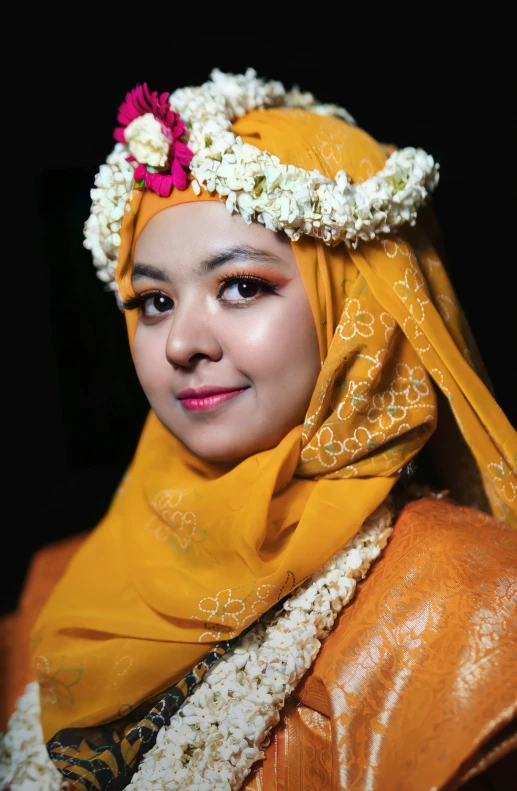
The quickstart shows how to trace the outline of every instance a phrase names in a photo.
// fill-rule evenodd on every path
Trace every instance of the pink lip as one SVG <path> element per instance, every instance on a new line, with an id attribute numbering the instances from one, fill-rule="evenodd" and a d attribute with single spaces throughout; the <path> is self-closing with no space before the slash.
<path id="1" fill-rule="evenodd" d="M 177 396 L 183 406 L 190 411 L 197 411 L 210 409 L 238 395 L 248 388 L 230 389 L 222 387 L 211 386 L 207 386 L 195 390 L 190 388 L 183 391 Z"/>

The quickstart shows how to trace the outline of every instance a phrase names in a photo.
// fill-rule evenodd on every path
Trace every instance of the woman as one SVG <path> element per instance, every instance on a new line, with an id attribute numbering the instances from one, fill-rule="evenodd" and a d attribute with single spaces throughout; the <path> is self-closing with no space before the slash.
<path id="1" fill-rule="evenodd" d="M 104 522 L 83 542 L 68 565 L 51 575 L 52 591 L 33 628 L 31 650 L 39 684 L 29 686 L 10 724 L 4 774 L 10 786 L 58 788 L 64 777 L 73 788 L 427 789 L 457 787 L 491 766 L 514 748 L 516 617 L 511 602 L 517 564 L 515 434 L 483 383 L 483 369 L 440 260 L 429 239 L 423 206 L 437 182 L 437 166 L 422 150 L 388 151 L 356 126 L 344 109 L 317 104 L 311 96 L 259 81 L 253 71 L 237 78 L 215 72 L 207 85 L 159 96 L 137 87 L 119 110 L 118 145 L 98 176 L 85 238 L 101 278 L 111 286 L 125 312 L 136 371 L 152 408 L 136 456 Z M 407 504 L 395 522 L 389 493 L 403 506 L 401 481 L 426 442 L 455 500 L 475 507 L 453 505 L 441 495 Z M 357 580 L 365 578 L 352 604 Z"/>

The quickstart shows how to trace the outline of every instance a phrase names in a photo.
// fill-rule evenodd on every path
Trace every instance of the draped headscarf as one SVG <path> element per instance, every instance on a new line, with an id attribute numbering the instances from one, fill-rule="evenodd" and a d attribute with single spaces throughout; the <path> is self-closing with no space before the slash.
<path id="1" fill-rule="evenodd" d="M 436 427 L 438 408 L 453 413 L 462 441 L 454 466 L 467 472 L 475 495 L 485 493 L 493 513 L 515 523 L 517 510 L 515 465 L 517 436 L 485 385 L 464 317 L 440 259 L 420 224 L 416 228 L 350 249 L 343 244 L 333 248 L 304 236 L 292 246 L 315 320 L 322 365 L 303 425 L 293 428 L 277 446 L 223 470 L 196 457 L 150 413 L 134 459 L 108 513 L 75 556 L 42 613 L 33 632 L 33 654 L 39 673 L 45 739 L 64 727 L 87 726 L 114 720 L 180 679 L 221 640 L 233 638 L 321 566 L 355 535 L 368 515 L 386 498 L 404 465 L 424 446 Z M 320 172 L 331 178 L 342 168 L 358 183 L 383 168 L 387 150 L 363 131 L 335 118 L 285 108 L 251 112 L 234 124 L 233 131 L 249 143 L 277 155 L 281 162 Z M 183 192 L 174 189 L 169 198 L 135 190 L 124 223 L 116 278 L 122 298 L 131 294 L 131 269 L 136 241 L 149 220 L 160 210 L 183 203 L 219 199 L 205 192 L 197 197 L 191 187 Z M 138 318 L 135 312 L 126 315 L 131 343 Z"/>

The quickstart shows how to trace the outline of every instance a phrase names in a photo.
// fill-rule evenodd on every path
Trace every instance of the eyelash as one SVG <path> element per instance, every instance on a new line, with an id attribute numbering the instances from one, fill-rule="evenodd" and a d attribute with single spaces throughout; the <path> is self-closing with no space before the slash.
<path id="1" fill-rule="evenodd" d="M 219 281 L 218 287 L 217 298 L 220 299 L 225 290 L 229 287 L 244 282 L 258 284 L 267 294 L 277 294 L 279 286 L 263 278 L 255 276 L 235 273 L 236 274 L 229 274 Z M 158 296 L 167 296 L 158 290 L 152 290 L 126 298 L 123 304 L 124 309 L 129 311 L 134 310 L 140 310 L 145 318 L 145 305 L 149 300 Z M 243 307 L 246 305 L 254 304 L 262 298 L 263 294 L 254 297 L 244 298 L 240 301 L 234 300 L 228 301 L 227 304 L 234 307 Z"/>
<path id="2" fill-rule="evenodd" d="M 262 287 L 266 293 L 274 294 L 277 293 L 279 286 L 264 278 L 256 276 L 239 273 L 230 273 L 221 279 L 219 283 L 218 298 L 220 298 L 225 289 L 231 286 L 242 282 L 253 283 Z M 255 302 L 262 297 L 258 296 L 253 298 L 243 298 L 242 302 L 232 301 L 232 304 L 250 304 Z"/>

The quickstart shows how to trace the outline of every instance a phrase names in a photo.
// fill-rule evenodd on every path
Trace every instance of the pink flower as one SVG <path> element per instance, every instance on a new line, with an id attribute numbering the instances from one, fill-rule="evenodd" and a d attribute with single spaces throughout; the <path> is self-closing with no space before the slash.
<path id="1" fill-rule="evenodd" d="M 187 174 L 193 153 L 181 139 L 185 132 L 185 125 L 180 116 L 172 110 L 168 101 L 169 93 L 150 93 L 146 84 L 129 92 L 119 109 L 117 119 L 121 126 L 115 129 L 114 136 L 117 141 L 128 144 L 131 154 L 128 159 L 138 162 L 134 175 L 135 181 L 144 181 L 145 186 L 163 197 L 168 197 L 174 187 L 184 191 L 188 185 Z M 151 167 L 150 162 L 154 165 L 158 164 L 164 167 Z M 137 125 L 133 123 L 141 118 Z M 131 127 L 127 136 L 128 127 Z"/>

